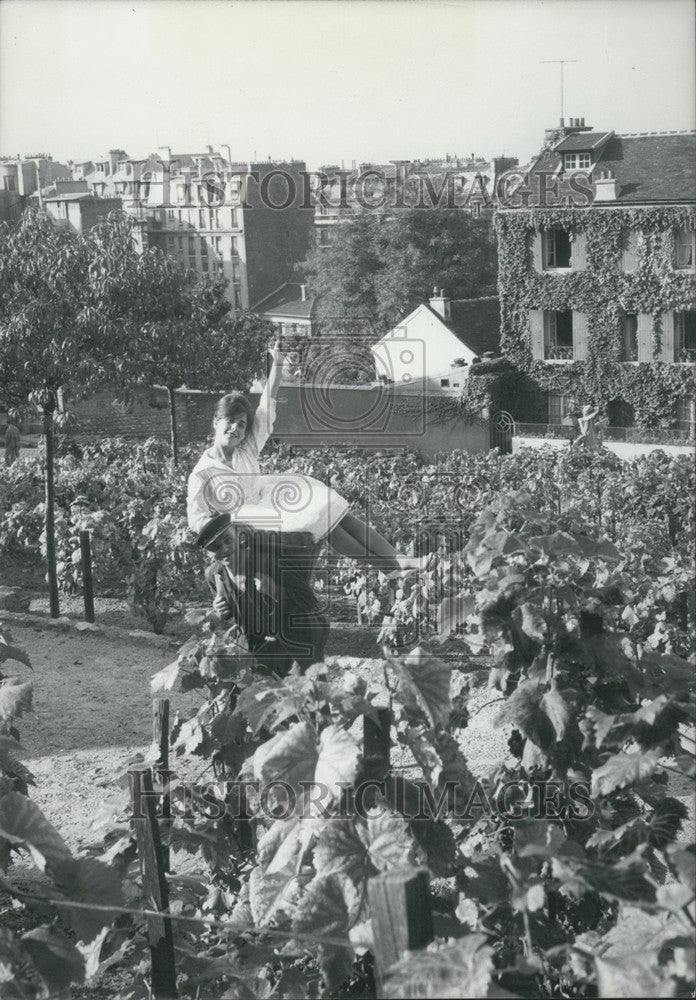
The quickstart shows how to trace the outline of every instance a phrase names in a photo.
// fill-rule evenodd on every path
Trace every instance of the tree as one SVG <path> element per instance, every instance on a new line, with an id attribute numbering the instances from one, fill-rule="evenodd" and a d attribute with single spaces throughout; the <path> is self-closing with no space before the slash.
<path id="1" fill-rule="evenodd" d="M 70 383 L 87 390 L 96 387 L 105 377 L 104 329 L 97 308 L 97 297 L 89 279 L 92 252 L 89 241 L 66 230 L 56 228 L 48 219 L 28 211 L 17 226 L 0 225 L 0 404 L 7 409 L 34 406 L 42 416 L 45 439 L 45 539 L 51 616 L 58 617 L 59 607 L 55 551 L 53 475 L 54 431 L 60 390 Z"/>
<path id="2" fill-rule="evenodd" d="M 365 211 L 347 223 L 338 226 L 329 247 L 315 247 L 301 267 L 307 278 L 311 292 L 319 297 L 319 319 L 329 326 L 336 319 L 363 318 L 372 322 L 379 337 L 431 295 L 434 286 L 445 288 L 452 298 L 469 298 L 496 294 L 496 248 L 490 224 L 459 209 L 410 209 L 387 214 Z"/>

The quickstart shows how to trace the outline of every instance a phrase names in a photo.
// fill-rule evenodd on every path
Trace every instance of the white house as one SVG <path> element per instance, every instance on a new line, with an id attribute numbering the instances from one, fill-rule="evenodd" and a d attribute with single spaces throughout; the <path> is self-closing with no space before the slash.
<path id="1" fill-rule="evenodd" d="M 453 300 L 446 296 L 444 289 L 436 288 L 428 303 L 422 303 L 372 347 L 378 380 L 402 387 L 414 384 L 420 387 L 425 379 L 429 390 L 445 393 L 461 391 L 473 359 L 488 353 L 498 353 L 500 320 L 498 298 L 494 296 L 467 300 Z"/>

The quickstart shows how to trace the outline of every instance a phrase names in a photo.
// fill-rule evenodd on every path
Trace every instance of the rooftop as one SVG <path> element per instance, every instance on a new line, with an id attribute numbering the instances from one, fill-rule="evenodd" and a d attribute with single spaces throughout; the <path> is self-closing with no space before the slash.
<path id="1" fill-rule="evenodd" d="M 595 181 L 603 174 L 611 174 L 616 183 L 616 198 L 609 204 L 680 204 L 696 202 L 696 131 L 682 132 L 653 132 L 622 135 L 596 132 L 574 133 L 543 149 L 527 168 L 531 174 L 546 172 L 556 174 L 560 179 L 558 205 L 569 192 L 564 187 L 570 172 L 563 172 L 563 153 L 573 150 L 589 150 L 594 152 L 590 180 Z M 594 146 L 589 145 L 589 140 L 594 137 Z"/>
<path id="2" fill-rule="evenodd" d="M 302 295 L 302 283 L 286 282 L 255 305 L 252 310 L 259 313 L 287 318 L 304 319 L 312 319 L 315 313 L 316 297 L 307 295 L 303 300 Z"/>
<path id="3" fill-rule="evenodd" d="M 443 320 L 442 316 L 428 304 L 427 308 L 438 316 L 458 339 L 478 355 L 488 351 L 499 352 L 500 320 L 499 300 L 497 295 L 472 299 L 453 299 L 450 304 L 451 314 L 449 320 Z"/>

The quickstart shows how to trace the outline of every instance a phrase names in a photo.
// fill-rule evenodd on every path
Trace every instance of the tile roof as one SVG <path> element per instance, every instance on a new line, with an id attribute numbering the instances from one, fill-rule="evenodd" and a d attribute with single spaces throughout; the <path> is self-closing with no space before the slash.
<path id="1" fill-rule="evenodd" d="M 617 183 L 617 201 L 621 203 L 630 202 L 696 202 L 696 132 L 679 134 L 650 134 L 631 136 L 614 136 L 603 149 L 597 164 L 597 170 L 612 170 Z"/>
<path id="2" fill-rule="evenodd" d="M 586 150 L 593 150 L 602 144 L 602 143 L 613 134 L 610 132 L 579 132 L 569 134 L 556 145 L 555 149 L 560 152 L 566 152 Z"/>
<path id="3" fill-rule="evenodd" d="M 302 300 L 302 283 L 286 282 L 255 305 L 253 311 L 269 315 L 292 318 L 312 319 L 314 315 L 316 297 L 310 296 Z"/>
<path id="4" fill-rule="evenodd" d="M 487 351 L 499 352 L 500 322 L 499 300 L 497 295 L 472 299 L 451 300 L 451 319 L 442 321 L 459 340 L 477 354 L 480 355 Z M 428 306 L 441 320 L 442 316 L 435 310 Z"/>
<path id="5" fill-rule="evenodd" d="M 595 181 L 601 174 L 611 171 L 616 181 L 616 200 L 609 204 L 674 203 L 696 203 L 696 132 L 666 132 L 625 135 L 612 134 L 597 153 L 590 177 Z M 544 149 L 526 170 L 532 174 L 545 172 L 559 175 L 558 200 L 549 198 L 548 205 L 561 204 L 569 189 L 567 183 L 570 171 L 563 172 L 562 147 L 565 140 L 558 144 Z M 538 204 L 535 188 L 529 202 L 530 208 Z"/>

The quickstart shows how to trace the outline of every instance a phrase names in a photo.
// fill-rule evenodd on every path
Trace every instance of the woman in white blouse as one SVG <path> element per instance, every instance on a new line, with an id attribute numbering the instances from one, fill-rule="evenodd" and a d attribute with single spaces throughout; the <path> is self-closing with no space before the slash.
<path id="1" fill-rule="evenodd" d="M 277 342 L 272 351 L 273 363 L 256 412 L 242 393 L 234 392 L 224 396 L 218 402 L 213 422 L 214 436 L 213 446 L 204 452 L 189 477 L 187 510 L 189 526 L 197 532 L 217 513 L 230 513 L 233 521 L 261 531 L 289 532 L 309 532 L 316 543 L 327 539 L 332 548 L 339 553 L 394 575 L 410 570 L 426 568 L 427 560 L 402 555 L 378 532 L 350 512 L 348 503 L 339 493 L 312 477 L 297 474 L 277 475 L 261 475 L 258 457 L 273 429 L 284 356 Z"/>

